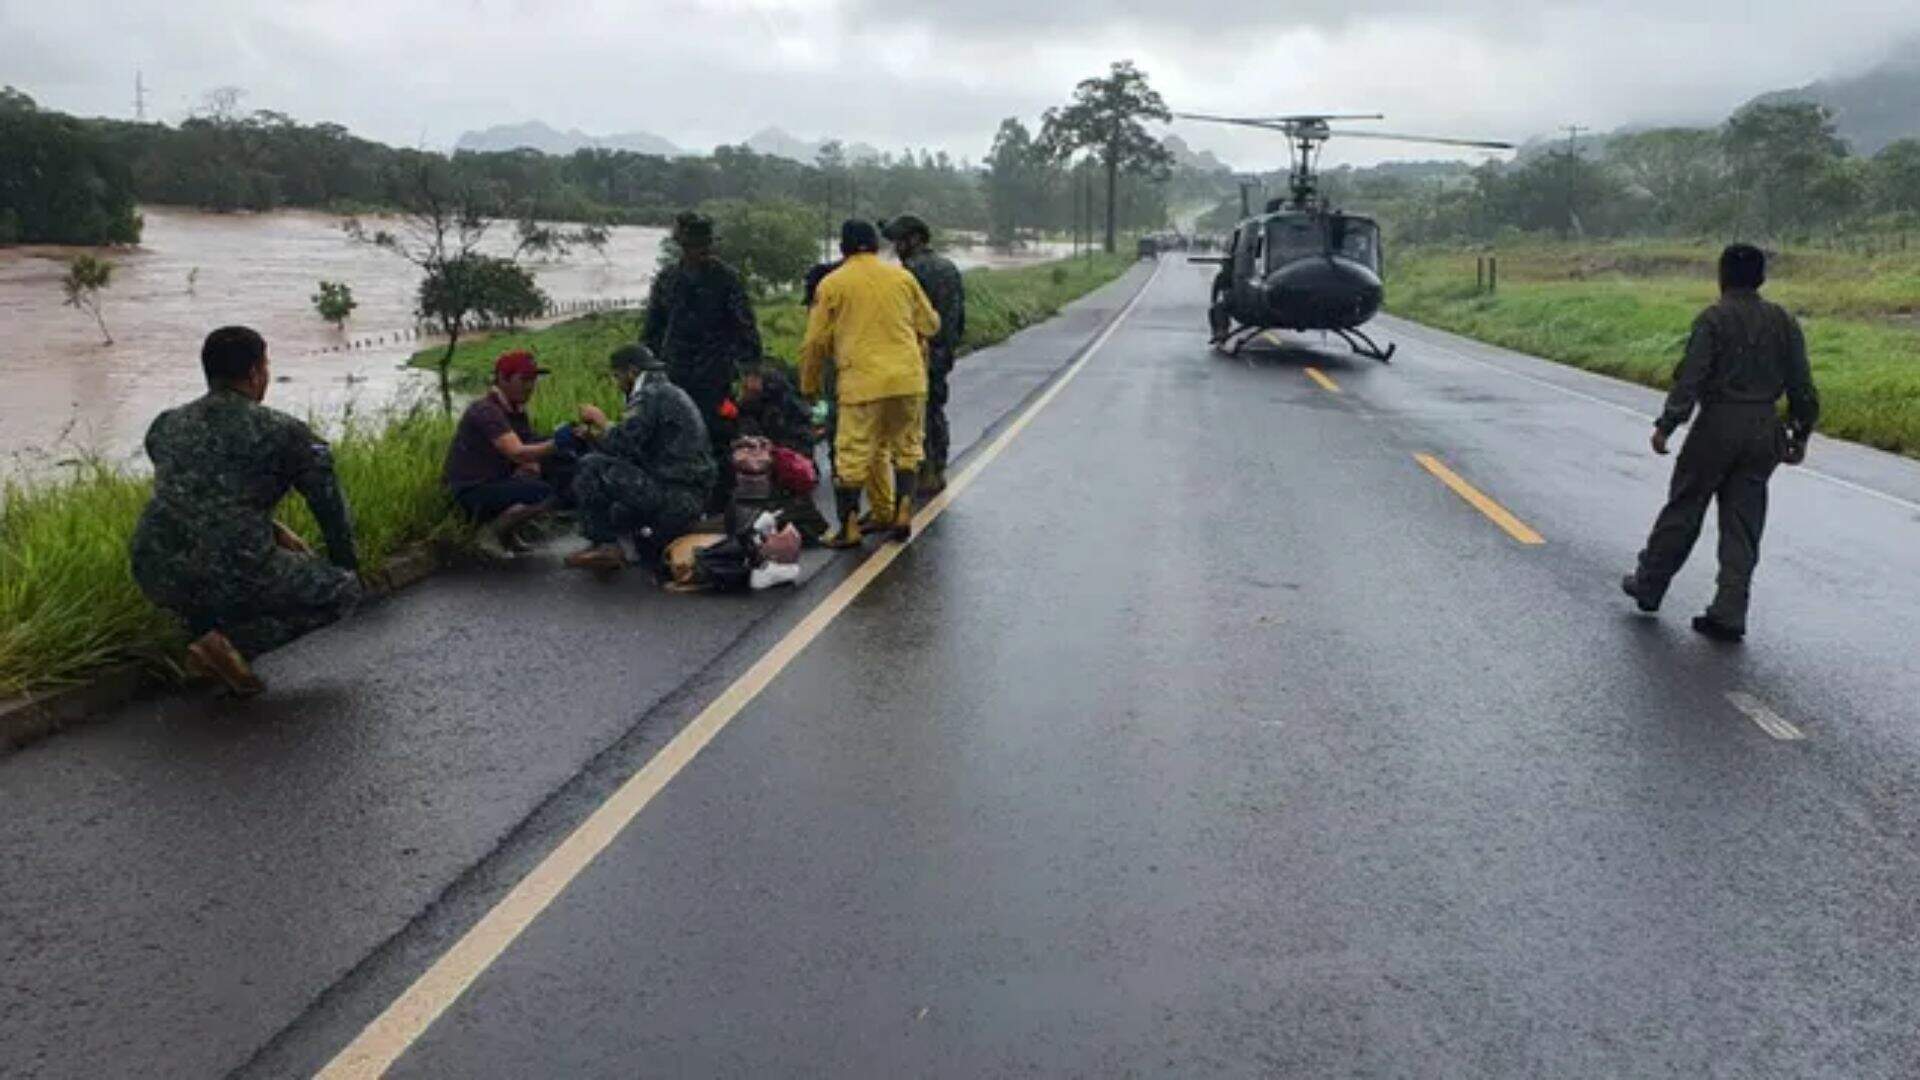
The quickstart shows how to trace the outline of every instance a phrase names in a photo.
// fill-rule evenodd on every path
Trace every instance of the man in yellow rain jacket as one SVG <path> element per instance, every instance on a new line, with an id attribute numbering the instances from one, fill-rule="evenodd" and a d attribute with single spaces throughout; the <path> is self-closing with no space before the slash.
<path id="1" fill-rule="evenodd" d="M 855 547 L 862 541 L 858 515 L 862 490 L 875 470 L 892 469 L 896 492 L 891 537 L 902 542 L 911 537 L 912 503 L 924 451 L 925 402 L 927 394 L 926 343 L 939 331 L 939 318 L 923 290 L 909 271 L 879 261 L 879 232 L 872 223 L 851 219 L 842 225 L 841 244 L 845 262 L 820 282 L 800 352 L 802 393 L 816 397 L 821 391 L 825 364 L 831 356 L 837 366 L 838 425 L 835 440 L 835 496 L 840 525 L 826 541 L 831 547 Z"/>

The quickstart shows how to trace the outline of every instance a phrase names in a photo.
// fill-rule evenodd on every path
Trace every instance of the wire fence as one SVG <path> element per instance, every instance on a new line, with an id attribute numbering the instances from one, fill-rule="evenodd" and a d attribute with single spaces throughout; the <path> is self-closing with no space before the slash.
<path id="1" fill-rule="evenodd" d="M 641 301 L 630 298 L 590 298 L 584 299 L 550 302 L 539 316 L 527 322 L 504 323 L 492 320 L 477 320 L 467 329 L 481 332 L 520 329 L 539 323 L 580 315 L 635 310 L 643 306 Z M 417 322 L 414 326 L 388 332 L 353 338 L 337 344 L 299 354 L 309 356 L 354 352 L 445 339 L 434 326 Z"/>

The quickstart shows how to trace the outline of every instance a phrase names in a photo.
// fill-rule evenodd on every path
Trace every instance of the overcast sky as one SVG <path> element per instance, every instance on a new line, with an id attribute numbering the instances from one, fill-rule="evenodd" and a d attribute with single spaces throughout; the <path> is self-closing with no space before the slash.
<path id="1" fill-rule="evenodd" d="M 775 124 L 807 139 L 829 134 L 886 148 L 932 147 L 979 159 L 1002 116 L 1035 117 L 1113 59 L 1134 58 L 1175 109 L 1240 112 L 1380 111 L 1392 130 L 1517 140 L 1573 122 L 1603 129 L 1631 121 L 1714 120 L 1753 94 L 1871 65 L 1920 32 L 1920 6 L 1898 0 L 1691 2 L 1687 0 L 1350 0 L 1137 0 L 656 0 L 630 3 L 548 0 L 0 0 L 0 83 L 13 83 L 48 106 L 89 114 L 131 116 L 135 70 L 144 71 L 152 115 L 176 121 L 218 84 L 244 86 L 247 106 L 330 120 L 389 143 L 446 147 L 466 129 L 531 119 L 597 134 L 643 129 L 701 150 Z M 1243 168 L 1281 163 L 1285 151 L 1262 135 L 1181 123 L 1175 131 Z M 1445 155 L 1372 144 L 1334 144 L 1328 162 Z"/>

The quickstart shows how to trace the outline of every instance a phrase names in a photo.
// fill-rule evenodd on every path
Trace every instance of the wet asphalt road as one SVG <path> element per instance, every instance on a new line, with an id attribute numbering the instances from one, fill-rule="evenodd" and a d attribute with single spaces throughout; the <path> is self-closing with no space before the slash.
<path id="1" fill-rule="evenodd" d="M 1402 349 L 1391 367 L 1296 346 L 1229 361 L 1201 343 L 1206 271 L 1170 261 L 1114 336 L 934 525 L 704 750 L 395 1066 L 400 1076 L 862 1075 L 1905 1076 L 1920 1073 L 1920 856 L 1920 466 L 1854 448 L 1816 443 L 1813 473 L 1782 474 L 1747 645 L 1718 648 L 1684 628 L 1711 589 L 1711 528 L 1659 620 L 1634 615 L 1616 587 L 1658 505 L 1668 464 L 1644 450 L 1655 395 L 1384 319 Z M 503 581 L 437 580 L 346 633 L 320 635 L 273 659 L 276 714 L 243 725 L 179 702 L 0 761 L 0 818 L 26 826 L 4 857 L 3 914 L 31 931 L 0 946 L 7 1065 L 29 1075 L 305 1073 L 325 1062 L 580 818 L 845 571 L 845 559 L 791 604 L 731 607 L 524 570 Z M 1030 390 L 1127 297 L 1128 282 L 975 367 L 972 433 Z M 1429 453 L 1545 537 L 1521 545 L 1415 462 Z M 511 612 L 527 632 L 526 655 L 478 618 L 483 603 Z M 1728 696 L 1764 705 L 1806 736 L 1778 741 Z"/>

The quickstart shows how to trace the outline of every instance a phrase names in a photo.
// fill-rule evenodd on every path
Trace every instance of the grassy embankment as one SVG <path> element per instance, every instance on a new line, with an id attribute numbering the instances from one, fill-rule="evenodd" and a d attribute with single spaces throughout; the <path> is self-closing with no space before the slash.
<path id="1" fill-rule="evenodd" d="M 72 683 L 107 665 L 133 660 L 170 674 L 183 643 L 171 619 L 151 607 L 133 585 L 127 563 L 127 543 L 150 489 L 146 478 L 92 464 L 62 482 L 6 485 L 0 511 L 0 697 Z M 372 570 L 403 549 L 424 543 L 458 547 L 470 541 L 472 531 L 455 516 L 437 478 L 453 423 L 432 403 L 419 403 L 328 425 L 340 476 L 354 513 L 363 566 Z M 478 386 L 496 354 L 511 344 L 532 347 L 553 372 L 534 401 L 536 424 L 544 429 L 570 416 L 578 402 L 593 401 L 615 413 L 619 397 L 605 370 L 605 358 L 616 345 L 635 339 L 635 314 L 594 315 L 538 331 L 502 335 L 460 346 L 455 365 L 464 387 Z M 1055 313 L 1062 305 L 1119 275 L 1132 261 L 1118 257 L 969 274 L 969 346 L 982 347 Z M 788 298 L 759 305 L 767 349 L 791 360 L 804 327 L 804 312 Z M 301 499 L 289 498 L 282 506 L 282 517 L 318 545 L 318 531 Z"/>
<path id="2" fill-rule="evenodd" d="M 1475 292 L 1476 250 L 1409 247 L 1394 254 L 1389 270 L 1389 310 L 1404 317 L 1527 353 L 1660 388 L 1668 387 L 1695 313 L 1714 298 L 1717 245 L 1678 242 L 1540 243 L 1497 247 L 1499 283 L 1495 296 Z M 1774 256 L 1766 293 L 1803 319 L 1814 375 L 1823 400 L 1822 432 L 1920 457 L 1920 251 L 1869 256 L 1817 250 L 1790 250 Z"/>

